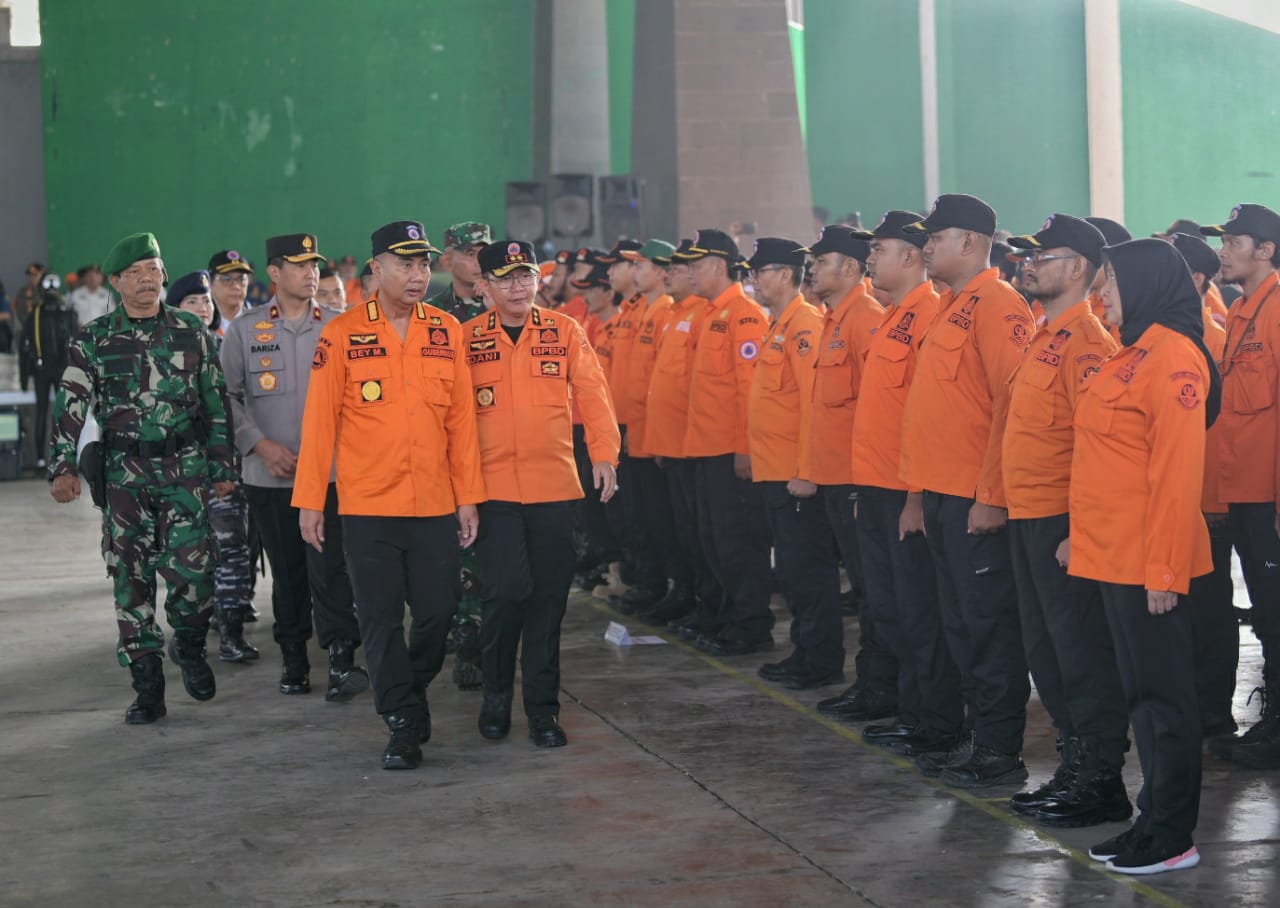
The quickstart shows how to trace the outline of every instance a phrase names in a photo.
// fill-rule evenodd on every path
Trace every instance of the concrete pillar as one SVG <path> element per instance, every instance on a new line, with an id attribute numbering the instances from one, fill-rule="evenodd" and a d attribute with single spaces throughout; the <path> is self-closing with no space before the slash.
<path id="1" fill-rule="evenodd" d="M 1093 215 L 1111 218 L 1123 223 L 1125 214 L 1124 143 L 1122 97 L 1122 72 L 1120 38 L 1119 0 L 1091 0 L 1084 4 L 1090 176 L 1090 207 Z"/>
<path id="2" fill-rule="evenodd" d="M 10 46 L 10 9 L 0 7 L 0 125 L 0 172 L 5 186 L 0 196 L 0 278 L 11 296 L 25 283 L 24 268 L 32 260 L 47 262 L 47 234 L 43 147 L 43 121 L 41 92 L 40 47 Z M 49 263 L 63 273 L 88 262 L 93 254 L 85 250 L 83 260 Z"/>

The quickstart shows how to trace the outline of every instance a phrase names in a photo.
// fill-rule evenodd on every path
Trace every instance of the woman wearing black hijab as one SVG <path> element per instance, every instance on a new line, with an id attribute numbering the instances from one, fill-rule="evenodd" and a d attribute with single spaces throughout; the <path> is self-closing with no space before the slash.
<path id="1" fill-rule="evenodd" d="M 1106 247 L 1104 299 L 1108 320 L 1119 326 L 1122 348 L 1092 376 L 1079 398 L 1074 415 L 1075 438 L 1070 495 L 1069 573 L 1099 581 L 1144 777 L 1138 800 L 1139 816 L 1130 830 L 1091 849 L 1090 855 L 1119 873 L 1148 874 L 1192 867 L 1200 862 L 1192 837 L 1198 815 L 1201 774 L 1201 734 L 1193 667 L 1191 607 L 1186 599 L 1192 578 L 1212 571 L 1209 537 L 1201 510 L 1205 430 L 1218 414 L 1221 384 L 1214 361 L 1204 345 L 1202 304 L 1181 254 L 1162 239 L 1143 239 Z"/>

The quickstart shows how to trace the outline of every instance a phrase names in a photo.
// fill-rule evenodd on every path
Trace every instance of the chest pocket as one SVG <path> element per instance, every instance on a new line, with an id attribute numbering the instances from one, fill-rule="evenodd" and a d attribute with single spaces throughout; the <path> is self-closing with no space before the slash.
<path id="1" fill-rule="evenodd" d="M 1073 420 L 1076 427 L 1101 434 L 1110 434 L 1116 419 L 1116 412 L 1119 408 L 1127 386 L 1116 377 L 1115 373 L 1110 373 L 1104 376 L 1100 375 L 1091 380 L 1079 397 Z"/>
<path id="2" fill-rule="evenodd" d="M 715 375 L 722 375 L 732 370 L 732 359 L 730 354 L 727 323 L 720 322 L 724 327 L 724 331 L 711 330 L 711 326 L 699 337 L 698 350 L 695 359 L 696 366 L 695 371 Z"/>
<path id="3" fill-rule="evenodd" d="M 372 359 L 349 364 L 348 371 L 349 383 L 352 387 L 355 398 L 361 406 L 374 406 L 387 400 L 393 391 L 390 387 L 391 365 L 384 359 Z"/>
<path id="4" fill-rule="evenodd" d="M 1044 428 L 1055 424 L 1059 396 L 1055 385 L 1058 374 L 1054 368 L 1030 362 L 1023 364 L 1014 377 L 1010 407 L 1011 415 L 1022 425 Z"/>
<path id="5" fill-rule="evenodd" d="M 1247 415 L 1259 413 L 1271 409 L 1275 403 L 1277 377 L 1275 367 L 1268 361 L 1259 356 L 1246 359 L 1237 360 L 1232 366 L 1226 381 L 1230 386 L 1228 394 L 1230 408 L 1235 414 Z"/>
<path id="6" fill-rule="evenodd" d="M 283 395 L 286 388 L 286 359 L 279 350 L 269 353 L 250 354 L 248 358 L 249 388 L 250 395 L 255 398 Z"/>
<path id="7" fill-rule="evenodd" d="M 874 356 L 874 370 L 879 385 L 883 387 L 896 388 L 903 387 L 907 379 L 911 350 L 910 345 L 891 340 L 876 345 Z"/>
<path id="8" fill-rule="evenodd" d="M 691 346 L 690 336 L 688 331 L 677 330 L 677 323 L 672 323 L 658 340 L 663 350 L 661 364 L 662 371 L 681 376 L 686 373 L 688 356 Z"/>
<path id="9" fill-rule="evenodd" d="M 849 341 L 834 341 L 827 339 L 824 345 L 816 365 L 815 380 L 817 391 L 815 396 L 818 401 L 829 407 L 839 407 L 854 399 L 851 370 L 849 364 L 851 353 Z M 840 347 L 832 350 L 831 343 L 841 343 Z"/>
<path id="10" fill-rule="evenodd" d="M 779 390 L 783 387 L 786 358 L 785 349 L 777 349 L 774 341 L 764 342 L 756 368 L 756 380 L 764 390 L 775 391 Z"/>
<path id="11" fill-rule="evenodd" d="M 180 330 L 173 333 L 171 341 L 171 355 L 168 359 L 166 369 L 172 373 L 190 376 L 199 369 L 201 361 L 201 351 L 198 337 L 191 330 Z"/>
<path id="12" fill-rule="evenodd" d="M 420 365 L 420 373 L 423 384 L 423 397 L 434 406 L 448 406 L 452 403 L 454 379 L 453 361 L 442 357 L 431 357 L 423 356 Z"/>
<path id="13" fill-rule="evenodd" d="M 933 376 L 939 380 L 955 381 L 959 372 L 965 344 L 968 334 L 963 330 L 943 324 L 936 327 L 931 341 L 928 354 Z"/>
<path id="14" fill-rule="evenodd" d="M 567 406 L 569 398 L 567 387 L 567 363 L 564 357 L 532 357 L 530 361 L 530 386 L 532 403 L 541 406 Z"/>
<path id="15" fill-rule="evenodd" d="M 99 395 L 106 401 L 132 397 L 136 390 L 140 389 L 144 368 L 149 369 L 149 360 L 141 344 L 129 337 L 112 337 L 104 344 L 99 355 Z"/>

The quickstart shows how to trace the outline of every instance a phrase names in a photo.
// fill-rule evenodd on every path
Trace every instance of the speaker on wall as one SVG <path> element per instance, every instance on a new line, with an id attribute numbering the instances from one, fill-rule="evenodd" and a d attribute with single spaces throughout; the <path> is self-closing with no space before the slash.
<path id="1" fill-rule="evenodd" d="M 551 189 L 550 222 L 553 235 L 561 237 L 583 237 L 593 233 L 593 192 L 594 180 L 591 174 L 554 174 L 552 178 Z"/>
<path id="2" fill-rule="evenodd" d="M 546 236 L 545 186 L 538 182 L 507 182 L 505 188 L 505 211 L 506 235 L 513 239 L 534 243 Z"/>
<path id="3" fill-rule="evenodd" d="M 628 175 L 615 175 L 599 177 L 601 229 L 601 240 L 606 247 L 622 236 L 642 240 L 648 235 L 644 214 L 644 180 Z"/>

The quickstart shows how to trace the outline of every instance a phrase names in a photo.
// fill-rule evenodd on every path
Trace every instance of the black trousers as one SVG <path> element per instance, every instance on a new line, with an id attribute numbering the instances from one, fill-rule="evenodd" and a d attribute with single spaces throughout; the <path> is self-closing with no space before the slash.
<path id="1" fill-rule="evenodd" d="M 35 398 L 34 449 L 36 458 L 48 461 L 50 457 L 50 393 L 58 386 L 64 369 L 53 371 L 46 369 L 37 369 L 33 376 Z"/>
<path id="2" fill-rule="evenodd" d="M 1030 687 L 1021 637 L 1017 596 L 1012 570 L 1008 528 L 994 534 L 970 535 L 967 530 L 969 510 L 974 500 L 924 491 L 924 514 L 927 537 L 936 571 L 943 626 L 948 645 L 961 674 L 961 687 L 971 714 L 977 744 L 1004 753 L 1021 753 Z"/>
<path id="3" fill-rule="evenodd" d="M 1216 723 L 1220 724 L 1232 719 L 1232 709 L 1239 658 L 1239 624 L 1233 604 L 1234 587 L 1231 572 L 1232 539 L 1229 524 L 1218 524 L 1209 526 L 1213 568 L 1210 574 L 1192 579 L 1190 589 L 1192 613 L 1195 675 L 1200 715 L 1205 724 Z"/>
<path id="4" fill-rule="evenodd" d="M 843 627 L 840 605 L 839 563 L 835 540 L 827 518 L 824 497 L 796 498 L 788 493 L 785 481 L 760 482 L 774 543 L 775 557 L 781 569 L 785 592 L 793 614 L 790 630 L 791 642 L 811 671 L 823 674 L 842 671 L 844 662 Z"/>
<path id="5" fill-rule="evenodd" d="M 944 733 L 957 733 L 962 727 L 964 711 L 957 668 L 946 643 L 937 591 L 937 581 L 928 542 L 919 534 L 899 540 L 899 519 L 908 494 L 904 491 L 858 485 L 858 509 L 857 528 L 866 606 L 871 612 L 877 635 L 898 658 L 897 686 L 900 722 Z"/>
<path id="6" fill-rule="evenodd" d="M 502 501 L 490 501 L 480 505 L 480 533 L 477 543 L 482 586 L 482 616 L 481 635 L 484 688 L 487 693 L 505 693 L 513 690 L 517 648 L 520 652 L 523 700 L 526 716 L 557 715 L 559 711 L 560 665 L 560 634 L 574 567 L 569 521 L 575 504 L 571 501 L 530 504 Z"/>
<path id="7" fill-rule="evenodd" d="M 719 614 L 724 594 L 702 548 L 697 500 L 697 460 L 685 459 L 664 459 L 664 466 L 668 479 L 668 488 L 676 529 L 676 539 L 689 564 L 694 594 L 699 606 L 708 609 L 711 615 Z"/>
<path id="8" fill-rule="evenodd" d="M 855 515 L 857 491 L 853 485 L 821 486 L 819 493 L 822 499 L 828 524 L 834 536 L 839 554 L 854 588 L 865 591 Z M 869 607 L 859 611 L 859 632 L 858 649 L 854 660 L 856 679 L 865 685 L 878 689 L 896 691 L 899 668 L 897 657 L 877 629 L 877 623 Z"/>
<path id="9" fill-rule="evenodd" d="M 693 568 L 686 548 L 681 545 L 672 500 L 670 471 L 659 466 L 654 458 L 632 458 L 633 475 L 638 482 L 638 515 L 644 527 L 644 534 L 657 567 L 655 576 L 656 588 L 665 590 L 668 579 L 683 587 L 688 587 L 692 581 Z"/>
<path id="10" fill-rule="evenodd" d="M 1275 531 L 1276 509 L 1274 503 L 1229 504 L 1229 521 L 1232 541 L 1241 560 L 1244 578 L 1251 602 L 1252 626 L 1261 643 L 1264 659 L 1263 678 L 1270 686 L 1280 685 L 1280 540 Z"/>
<path id="11" fill-rule="evenodd" d="M 703 552 L 725 595 L 722 607 L 715 617 L 721 633 L 734 636 L 761 637 L 773 631 L 774 617 L 769 606 L 771 596 L 770 543 L 765 507 L 760 487 L 750 481 L 737 478 L 733 469 L 734 455 L 728 454 L 697 459 L 697 504 L 699 512 L 699 530 Z"/>
<path id="12" fill-rule="evenodd" d="M 444 659 L 446 636 L 457 605 L 460 577 L 456 518 L 453 514 L 435 517 L 342 516 L 346 553 L 377 713 L 384 716 L 395 713 L 420 719 L 428 713 L 425 689 L 439 672 Z M 406 641 L 404 614 L 407 603 L 411 621 Z"/>
<path id="13" fill-rule="evenodd" d="M 275 488 L 246 485 L 245 492 L 256 529 L 272 571 L 273 639 L 282 644 L 304 643 L 311 638 L 313 618 L 320 645 L 326 649 L 335 639 L 360 644 L 361 635 L 353 602 L 352 585 L 345 560 L 343 523 L 338 514 L 336 486 L 330 482 L 325 501 L 323 553 L 318 552 L 303 541 L 299 526 L 299 510 L 291 505 L 292 487 Z"/>
<path id="14" fill-rule="evenodd" d="M 1114 767 L 1122 766 L 1126 750 L 1128 722 L 1112 639 L 1097 582 L 1068 575 L 1055 558 L 1059 544 L 1069 536 L 1069 515 L 1063 514 L 1042 518 L 1009 520 L 1009 534 L 1027 666 L 1045 707 L 1062 737 L 1078 736 L 1097 740 L 1101 758 Z"/>
<path id="15" fill-rule="evenodd" d="M 602 563 L 617 561 L 621 556 L 621 547 L 606 512 L 606 505 L 600 501 L 600 491 L 594 488 L 593 466 L 585 440 L 585 431 L 582 424 L 573 425 L 573 440 L 575 461 L 584 495 L 577 505 L 583 530 L 586 536 L 587 554 Z"/>
<path id="16" fill-rule="evenodd" d="M 1177 607 L 1162 616 L 1149 614 L 1146 591 L 1138 586 L 1101 583 L 1101 593 L 1114 640 L 1119 671 L 1143 773 L 1143 784 L 1137 800 L 1140 815 L 1137 821 L 1148 834 L 1178 842 L 1189 839 L 1197 823 L 1201 786 L 1201 736 L 1193 669 L 1192 616 L 1188 599 L 1180 596 Z"/>

